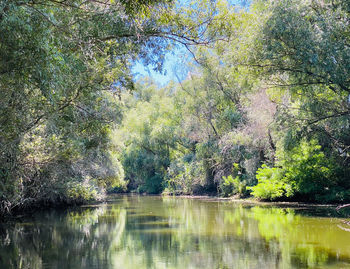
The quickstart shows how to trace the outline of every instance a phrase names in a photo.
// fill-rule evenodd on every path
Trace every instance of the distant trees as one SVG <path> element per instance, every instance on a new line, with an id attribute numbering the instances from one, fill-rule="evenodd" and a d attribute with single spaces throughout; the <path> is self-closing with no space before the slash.
<path id="1" fill-rule="evenodd" d="M 200 1 L 190 8 L 170 1 L 5 1 L 0 4 L 0 212 L 4 213 L 36 203 L 73 202 L 99 198 L 104 189 L 125 190 L 127 183 L 129 188 L 148 193 L 198 193 L 202 192 L 246 195 L 249 189 L 255 197 L 266 199 L 300 199 L 316 201 L 344 201 L 350 199 L 349 167 L 350 125 L 349 111 L 350 77 L 349 4 L 345 1 L 254 1 L 248 9 L 233 7 L 224 1 Z M 138 59 L 161 71 L 165 51 L 180 43 L 189 50 L 194 59 L 189 68 L 188 78 L 180 83 L 173 82 L 162 89 L 149 83 L 134 83 L 130 70 L 132 59 Z"/>
<path id="2" fill-rule="evenodd" d="M 1 124 L 0 149 L 0 212 L 3 213 L 38 202 L 43 203 L 69 202 L 97 198 L 100 178 L 115 178 L 121 180 L 122 171 L 116 166 L 108 137 L 109 131 L 119 113 L 115 95 L 117 91 L 112 86 L 130 87 L 129 58 L 143 51 L 148 51 L 147 47 L 156 42 L 150 38 L 150 28 L 155 29 L 157 22 L 144 19 L 145 24 L 142 29 L 136 25 L 136 19 L 145 15 L 131 8 L 132 2 L 82 1 L 5 1 L 0 4 L 0 76 L 1 98 L 0 119 Z M 151 12 L 157 13 L 165 4 L 160 2 L 154 5 Z"/>
<path id="3" fill-rule="evenodd" d="M 187 29 L 181 22 L 181 16 L 186 17 L 186 11 L 178 14 L 170 10 L 176 6 L 170 1 L 84 1 L 78 0 L 56 1 L 3 0 L 0 5 L 0 205 L 0 214 L 37 203 L 76 202 L 98 197 L 104 188 L 109 188 L 123 183 L 123 171 L 116 156 L 117 150 L 110 140 L 110 133 L 120 118 L 121 108 L 118 97 L 121 90 L 133 90 L 133 84 L 130 68 L 132 59 L 138 58 L 161 69 L 164 52 L 176 41 L 189 45 L 210 41 L 202 39 L 195 21 Z M 207 24 L 203 22 L 201 27 Z"/>
<path id="4" fill-rule="evenodd" d="M 174 121 L 161 125 L 154 121 L 150 130 L 172 128 L 173 132 L 161 137 L 163 141 L 176 141 L 170 144 L 171 154 L 167 156 L 165 164 L 162 168 L 162 183 L 167 193 L 221 192 L 225 195 L 237 193 L 239 186 L 249 185 L 248 189 L 256 197 L 269 200 L 288 199 L 328 202 L 350 200 L 349 169 L 349 88 L 350 56 L 348 34 L 349 6 L 341 1 L 318 1 L 306 2 L 281 0 L 277 1 L 255 1 L 247 11 L 226 12 L 227 24 L 223 30 L 230 42 L 218 40 L 213 47 L 192 50 L 196 63 L 188 78 L 177 86 L 169 85 L 167 90 L 172 104 L 167 112 Z M 160 96 L 156 90 L 153 94 L 157 100 Z"/>

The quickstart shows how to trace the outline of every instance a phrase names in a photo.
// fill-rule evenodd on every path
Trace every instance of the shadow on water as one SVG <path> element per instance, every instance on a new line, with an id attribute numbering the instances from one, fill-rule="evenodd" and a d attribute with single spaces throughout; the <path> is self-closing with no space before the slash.
<path id="1" fill-rule="evenodd" d="M 136 197 L 122 196 L 97 206 L 87 206 L 65 210 L 53 210 L 41 212 L 12 223 L 0 224 L 0 269 L 12 268 L 135 268 L 350 268 L 350 233 L 338 227 L 348 225 L 329 208 L 316 208 L 298 207 L 294 208 L 267 206 L 248 206 L 227 202 L 194 200 L 190 199 L 162 197 Z"/>

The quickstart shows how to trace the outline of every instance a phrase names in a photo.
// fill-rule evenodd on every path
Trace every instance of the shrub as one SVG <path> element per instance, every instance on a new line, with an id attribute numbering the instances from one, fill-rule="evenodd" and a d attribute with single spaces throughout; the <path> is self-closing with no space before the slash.
<path id="1" fill-rule="evenodd" d="M 67 183 L 65 191 L 65 202 L 70 203 L 78 203 L 76 204 L 83 203 L 89 201 L 96 200 L 100 200 L 101 196 L 98 191 L 96 187 L 90 184 L 81 182 L 73 181 L 71 181 Z"/>
<path id="2" fill-rule="evenodd" d="M 277 151 L 277 156 L 278 160 L 276 164 L 277 167 L 271 168 L 264 165 L 258 170 L 256 177 L 259 183 L 255 186 L 250 188 L 253 196 L 261 199 L 274 200 L 282 198 L 294 197 L 303 200 L 322 202 L 329 202 L 339 200 L 345 200 L 349 199 L 349 191 L 339 186 L 344 184 L 342 181 L 342 173 L 338 171 L 336 163 L 332 159 L 328 159 L 315 140 L 308 141 L 304 140 L 300 142 L 301 143 L 290 150 L 281 150 Z"/>
<path id="3" fill-rule="evenodd" d="M 204 180 L 203 171 L 201 164 L 195 161 L 188 162 L 181 160 L 176 160 L 170 164 L 167 173 L 167 182 L 166 180 L 167 188 L 167 193 L 184 194 L 203 193 L 204 191 L 203 185 Z"/>
<path id="4" fill-rule="evenodd" d="M 223 180 L 219 186 L 219 190 L 221 194 L 225 197 L 228 197 L 237 194 L 241 197 L 246 195 L 247 190 L 246 185 L 247 185 L 245 180 L 241 181 L 240 176 L 234 177 L 231 175 L 230 175 L 226 177 L 224 175 Z"/>
<path id="5" fill-rule="evenodd" d="M 127 192 L 127 183 L 129 182 L 124 181 L 123 182 L 119 182 L 114 184 L 114 185 L 106 191 L 109 193 L 123 193 Z"/>
<path id="6" fill-rule="evenodd" d="M 137 193 L 157 194 L 161 193 L 163 189 L 163 177 L 160 175 L 159 174 L 155 174 L 155 175 L 151 177 L 146 179 L 143 185 L 139 185 L 137 189 Z"/>
<path id="7" fill-rule="evenodd" d="M 256 177 L 258 181 L 257 185 L 253 187 L 248 187 L 249 190 L 252 190 L 251 194 L 255 197 L 260 199 L 269 200 L 276 200 L 283 197 L 289 197 L 293 195 L 294 190 L 293 186 L 285 181 L 284 174 L 284 170 L 280 168 L 271 168 L 264 165 L 258 169 Z"/>

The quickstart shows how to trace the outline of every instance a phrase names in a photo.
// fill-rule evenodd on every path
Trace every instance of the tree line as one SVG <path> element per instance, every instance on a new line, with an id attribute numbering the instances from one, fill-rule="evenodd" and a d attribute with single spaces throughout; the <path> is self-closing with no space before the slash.
<path id="1" fill-rule="evenodd" d="M 113 138 L 119 142 L 122 151 L 120 157 L 130 189 L 140 192 L 182 194 L 210 193 L 226 196 L 238 195 L 242 197 L 250 195 L 264 200 L 294 200 L 312 202 L 341 202 L 349 200 L 349 148 L 350 138 L 349 133 L 350 79 L 349 4 L 339 1 L 255 1 L 246 9 L 235 9 L 223 8 L 226 22 L 230 24 L 224 31 L 230 42 L 218 40 L 210 47 L 197 47 L 191 51 L 195 60 L 186 67 L 178 67 L 187 70 L 187 78 L 160 88 L 149 81 L 140 82 L 133 93 L 125 93 L 126 107 L 121 126 Z"/>
<path id="2" fill-rule="evenodd" d="M 244 196 L 249 195 L 268 200 L 289 199 L 324 202 L 340 202 L 350 200 L 349 167 L 350 33 L 349 22 L 350 4 L 344 1 L 295 1 L 291 0 L 269 1 L 256 0 L 245 7 L 233 6 L 225 1 L 199 1 L 189 6 L 171 1 L 140 1 L 25 0 L 5 1 L 0 3 L 0 213 L 5 213 L 35 205 L 81 202 L 94 199 L 102 199 L 105 190 L 184 194 L 207 193 Z M 177 69 L 187 70 L 186 78 L 161 87 L 147 80 L 134 82 L 131 70 L 132 64 L 136 59 L 162 72 L 165 53 L 180 45 L 187 49 L 193 59 Z"/>

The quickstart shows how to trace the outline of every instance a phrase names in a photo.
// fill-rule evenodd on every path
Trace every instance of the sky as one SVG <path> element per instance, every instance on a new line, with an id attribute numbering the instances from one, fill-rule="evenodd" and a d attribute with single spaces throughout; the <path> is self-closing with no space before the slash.
<path id="1" fill-rule="evenodd" d="M 188 70 L 186 65 L 190 60 L 190 55 L 187 50 L 183 47 L 177 46 L 179 47 L 174 48 L 173 51 L 167 53 L 165 58 L 164 65 L 164 74 L 154 71 L 152 66 L 147 66 L 143 65 L 141 61 L 137 61 L 132 69 L 134 76 L 136 81 L 144 77 L 149 77 L 153 79 L 159 86 L 164 86 L 172 80 L 176 82 L 184 80 L 187 76 Z M 238 5 L 246 7 L 249 6 L 250 0 L 228 0 L 229 3 L 233 5 Z M 182 3 L 186 3 L 186 0 L 178 0 Z M 176 77 L 175 72 L 177 75 Z"/>
<path id="2" fill-rule="evenodd" d="M 132 69 L 133 74 L 135 75 L 135 79 L 137 80 L 143 77 L 149 77 L 153 79 L 159 86 L 165 86 L 168 82 L 173 81 L 178 82 L 178 79 L 183 80 L 187 76 L 187 72 L 185 75 L 184 73 L 186 69 L 185 64 L 188 60 L 189 56 L 187 52 L 184 48 L 176 48 L 166 54 L 164 64 L 164 70 L 163 74 L 159 73 L 158 71 L 154 71 L 152 66 L 147 66 L 143 65 L 140 61 L 137 61 Z"/>

